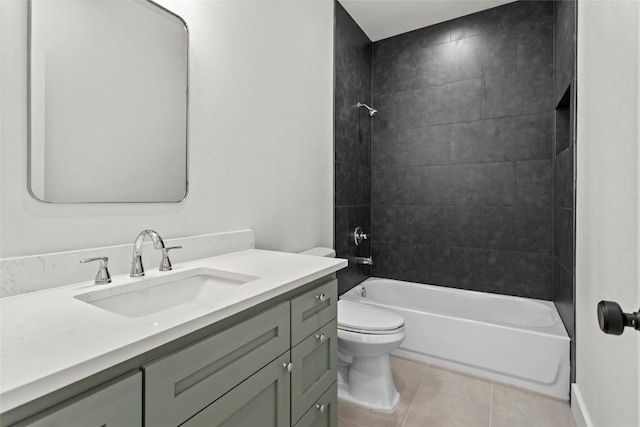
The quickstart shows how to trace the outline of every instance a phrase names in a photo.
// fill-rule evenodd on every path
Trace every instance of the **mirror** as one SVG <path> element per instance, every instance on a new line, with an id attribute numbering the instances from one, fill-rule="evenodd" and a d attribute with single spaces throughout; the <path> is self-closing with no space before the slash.
<path id="1" fill-rule="evenodd" d="M 28 186 L 31 195 L 41 201 L 53 203 L 179 202 L 187 195 L 188 30 L 183 20 L 171 12 L 148 0 L 31 0 L 30 6 L 29 99 L 29 163 Z"/>

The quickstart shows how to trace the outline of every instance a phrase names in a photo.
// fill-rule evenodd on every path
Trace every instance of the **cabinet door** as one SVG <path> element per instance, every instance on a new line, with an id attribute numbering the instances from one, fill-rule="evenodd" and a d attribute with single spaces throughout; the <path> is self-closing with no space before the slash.
<path id="1" fill-rule="evenodd" d="M 144 366 L 145 376 L 145 423 L 151 427 L 178 426 L 274 359 L 289 349 L 290 335 L 289 302 L 283 302 L 277 306 L 188 347 Z"/>
<path id="2" fill-rule="evenodd" d="M 337 383 L 334 383 L 303 416 L 295 425 L 295 427 L 337 427 Z"/>
<path id="3" fill-rule="evenodd" d="M 292 420 L 294 424 L 311 406 L 337 379 L 337 321 L 335 319 L 318 330 L 291 350 L 292 354 L 293 370 L 291 380 L 292 402 Z"/>
<path id="4" fill-rule="evenodd" d="M 326 324 L 337 316 L 337 280 L 331 280 L 331 281 L 291 300 L 291 346 L 294 346 L 318 329 Z"/>
<path id="5" fill-rule="evenodd" d="M 285 367 L 290 361 L 290 354 L 287 352 L 259 371 L 187 421 L 181 426 L 186 427 L 232 427 L 249 426 L 272 427 L 288 427 L 290 423 L 290 374 Z"/>
<path id="6" fill-rule="evenodd" d="M 142 426 L 142 375 L 140 371 L 136 371 L 118 378 L 41 413 L 16 424 L 16 427 L 30 426 L 35 427 L 53 427 L 68 426 L 97 427 L 129 427 Z"/>

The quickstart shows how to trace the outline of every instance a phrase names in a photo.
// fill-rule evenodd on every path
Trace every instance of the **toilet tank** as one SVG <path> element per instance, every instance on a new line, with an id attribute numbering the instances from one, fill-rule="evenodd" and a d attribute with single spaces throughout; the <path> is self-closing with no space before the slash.
<path id="1" fill-rule="evenodd" d="M 299 254 L 315 256 L 328 257 L 335 258 L 336 254 L 336 253 L 333 249 L 324 247 L 317 247 L 301 252 Z"/>

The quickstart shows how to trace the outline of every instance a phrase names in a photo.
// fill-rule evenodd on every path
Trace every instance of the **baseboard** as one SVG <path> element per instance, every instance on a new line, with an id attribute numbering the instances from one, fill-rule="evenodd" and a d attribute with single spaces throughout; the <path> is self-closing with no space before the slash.
<path id="1" fill-rule="evenodd" d="M 577 384 L 573 383 L 571 386 L 571 408 L 575 423 L 577 427 L 594 427 L 589 416 L 585 405 Z"/>

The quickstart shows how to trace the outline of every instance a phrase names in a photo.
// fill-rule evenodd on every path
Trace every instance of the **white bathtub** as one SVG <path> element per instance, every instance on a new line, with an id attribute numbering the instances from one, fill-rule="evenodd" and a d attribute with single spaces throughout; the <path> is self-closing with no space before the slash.
<path id="1" fill-rule="evenodd" d="M 570 340 L 553 303 L 546 301 L 462 290 L 386 279 L 370 278 L 340 297 L 390 309 L 403 315 L 405 319 L 406 339 L 393 354 L 411 359 L 427 362 L 525 388 L 563 399 L 568 399 L 570 383 Z"/>

